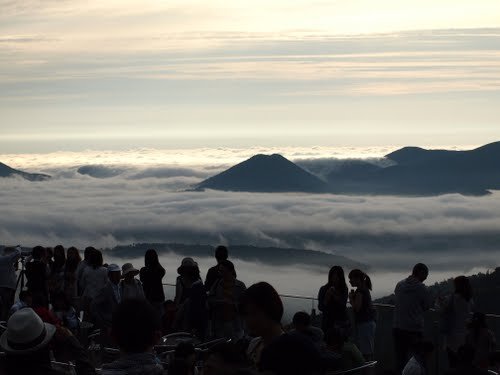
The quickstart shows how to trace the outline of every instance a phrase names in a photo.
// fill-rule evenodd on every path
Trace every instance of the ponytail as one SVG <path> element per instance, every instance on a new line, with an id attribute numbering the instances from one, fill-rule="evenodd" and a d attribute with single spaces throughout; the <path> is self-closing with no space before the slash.
<path id="1" fill-rule="evenodd" d="M 365 287 L 369 290 L 371 291 L 372 289 L 372 283 L 370 278 L 367 274 L 362 271 L 358 269 L 353 269 L 349 274 L 349 278 L 351 279 L 355 278 L 359 278 L 364 286 Z"/>

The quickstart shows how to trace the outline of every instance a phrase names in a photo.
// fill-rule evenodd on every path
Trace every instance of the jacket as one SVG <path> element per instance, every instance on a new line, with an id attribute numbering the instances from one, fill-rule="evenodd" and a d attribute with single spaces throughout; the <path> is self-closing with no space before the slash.
<path id="1" fill-rule="evenodd" d="M 16 273 L 14 267 L 15 264 L 21 255 L 20 251 L 16 249 L 16 250 L 9 254 L 0 257 L 0 287 L 12 289 L 16 289 Z"/>
<path id="2" fill-rule="evenodd" d="M 117 298 L 110 280 L 105 287 L 101 289 L 93 300 L 91 304 L 91 313 L 96 322 L 97 326 L 102 327 L 111 327 L 112 320 L 112 316 L 114 311 L 120 302 Z"/>
<path id="3" fill-rule="evenodd" d="M 406 331 L 415 332 L 423 332 L 424 328 L 424 313 L 429 310 L 432 304 L 432 300 L 431 295 L 427 288 L 424 284 L 414 277 L 411 276 L 397 284 L 395 291 L 394 328 Z"/>
<path id="4" fill-rule="evenodd" d="M 147 300 L 152 303 L 163 303 L 165 299 L 165 296 L 162 283 L 162 280 L 165 275 L 165 269 L 159 265 L 155 267 L 145 267 L 141 268 L 140 273 L 140 280 L 143 285 L 144 294 Z"/>

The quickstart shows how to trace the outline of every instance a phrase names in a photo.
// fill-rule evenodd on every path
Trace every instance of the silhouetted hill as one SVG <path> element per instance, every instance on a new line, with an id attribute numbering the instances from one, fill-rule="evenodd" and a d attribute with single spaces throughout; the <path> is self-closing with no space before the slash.
<path id="1" fill-rule="evenodd" d="M 498 297 L 500 290 L 500 268 L 496 268 L 493 272 L 483 273 L 475 275 L 469 277 L 473 290 L 474 295 L 473 297 L 476 311 L 493 314 L 500 314 L 500 300 Z M 453 278 L 428 287 L 435 298 L 450 296 L 454 289 L 453 284 Z M 381 298 L 375 302 L 390 304 L 394 304 L 394 295 Z"/>
<path id="2" fill-rule="evenodd" d="M 202 182 L 196 187 L 199 189 L 211 189 L 229 191 L 270 192 L 308 192 L 313 193 L 324 192 L 328 190 L 328 185 L 320 179 L 306 171 L 280 155 L 275 154 L 273 155 L 257 155 L 243 162 L 232 167 L 225 171 Z"/>
<path id="3" fill-rule="evenodd" d="M 310 267 L 321 268 L 326 270 L 336 263 L 349 269 L 358 268 L 367 269 L 367 266 L 348 258 L 319 251 L 300 249 L 268 247 L 259 247 L 247 245 L 230 245 L 230 255 L 232 259 L 239 259 L 244 261 L 257 262 L 273 265 L 298 265 Z M 212 258 L 214 253 L 214 247 L 209 245 L 187 245 L 183 244 L 145 243 L 123 246 L 118 246 L 110 250 L 115 257 L 125 258 L 142 257 L 145 251 L 151 248 L 156 249 L 159 254 L 164 253 L 175 253 L 182 257 L 190 256 L 195 258 L 198 257 L 208 257 Z"/>
<path id="4" fill-rule="evenodd" d="M 500 142 L 494 143 L 469 151 L 428 150 L 417 147 L 406 147 L 386 155 L 386 158 L 395 164 L 385 167 L 378 167 L 361 161 L 357 164 L 349 165 L 343 170 L 337 171 L 327 177 L 333 192 L 352 194 L 383 194 L 406 195 L 436 195 L 450 193 L 459 193 L 467 195 L 483 195 L 488 194 L 488 190 L 500 189 Z"/>
<path id="5" fill-rule="evenodd" d="M 49 179 L 51 176 L 43 174 L 28 173 L 23 171 L 17 170 L 10 167 L 5 164 L 0 162 L 0 178 L 5 177 L 10 177 L 19 176 L 27 180 L 32 181 L 41 181 Z"/>

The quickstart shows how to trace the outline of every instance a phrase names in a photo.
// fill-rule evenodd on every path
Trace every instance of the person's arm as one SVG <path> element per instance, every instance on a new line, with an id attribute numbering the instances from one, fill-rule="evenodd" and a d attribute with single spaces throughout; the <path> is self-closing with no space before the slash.
<path id="1" fill-rule="evenodd" d="M 349 295 L 349 299 L 352 307 L 355 312 L 359 312 L 360 311 L 362 307 L 363 301 L 362 293 L 358 292 L 354 292 Z"/>
<path id="2" fill-rule="evenodd" d="M 325 310 L 324 297 L 324 291 L 325 287 L 321 287 L 318 293 L 318 310 L 322 312 L 326 311 Z"/>
<path id="3" fill-rule="evenodd" d="M 176 305 L 177 306 L 179 306 L 180 300 L 182 296 L 182 283 L 180 278 L 178 277 L 176 280 L 176 291 L 175 295 L 174 302 Z"/>
<path id="4" fill-rule="evenodd" d="M 141 298 L 145 299 L 144 289 L 143 288 L 143 283 L 142 285 L 141 281 L 137 280 L 137 286 L 138 290 L 139 298 Z"/>
<path id="5" fill-rule="evenodd" d="M 21 255 L 21 252 L 17 247 L 13 252 L 5 256 L 1 257 L 0 258 L 0 259 L 2 263 L 4 262 L 8 264 L 13 264 L 16 262 L 17 262 Z"/>
<path id="6" fill-rule="evenodd" d="M 143 268 L 145 267 L 141 268 L 139 274 L 139 278 L 142 283 L 144 283 L 144 278 L 145 268 Z"/>
<path id="7" fill-rule="evenodd" d="M 432 294 L 429 289 L 424 285 L 422 283 L 422 295 L 423 293 L 422 302 L 422 307 L 423 311 L 427 311 L 432 307 L 433 303 L 433 298 Z"/>
<path id="8" fill-rule="evenodd" d="M 210 292 L 212 288 L 214 283 L 214 279 L 213 270 L 214 269 L 210 268 L 207 273 L 204 285 L 206 292 Z"/>

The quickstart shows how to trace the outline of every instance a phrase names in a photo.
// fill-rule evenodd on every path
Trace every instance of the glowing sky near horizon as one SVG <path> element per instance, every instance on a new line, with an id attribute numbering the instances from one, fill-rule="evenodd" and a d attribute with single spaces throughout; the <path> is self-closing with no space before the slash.
<path id="1" fill-rule="evenodd" d="M 28 153 L 92 149 L 159 148 L 318 146 L 455 145 L 480 144 L 500 140 L 500 2 L 496 0 L 469 1 L 463 0 L 332 0 L 178 1 L 132 1 L 0 0 L 0 147 L 3 153 Z"/>

